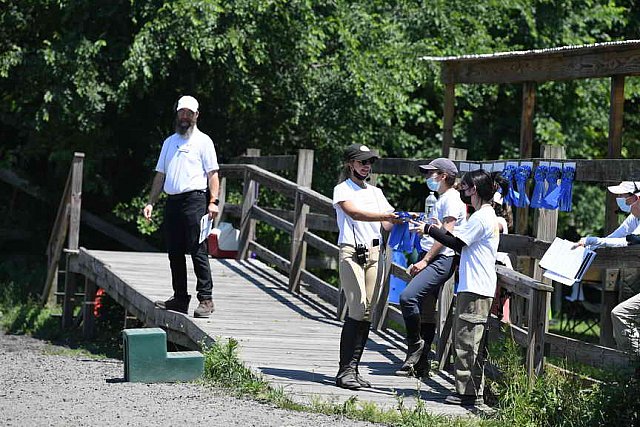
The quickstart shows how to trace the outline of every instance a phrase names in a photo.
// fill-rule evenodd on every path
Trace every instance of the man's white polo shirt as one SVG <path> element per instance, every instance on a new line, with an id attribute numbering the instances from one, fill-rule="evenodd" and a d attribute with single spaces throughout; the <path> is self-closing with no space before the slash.
<path id="1" fill-rule="evenodd" d="M 202 132 L 196 127 L 188 139 L 176 133 L 170 136 L 164 141 L 155 171 L 165 174 L 164 191 L 170 195 L 183 193 L 196 190 L 205 190 L 207 186 L 207 173 L 219 169 L 215 148 L 211 138 Z"/>

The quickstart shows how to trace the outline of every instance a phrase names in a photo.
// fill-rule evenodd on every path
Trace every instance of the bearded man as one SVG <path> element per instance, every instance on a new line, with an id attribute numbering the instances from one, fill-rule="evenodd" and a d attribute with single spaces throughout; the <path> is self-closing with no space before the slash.
<path id="1" fill-rule="evenodd" d="M 194 317 L 209 317 L 214 310 L 213 295 L 213 284 L 208 257 L 207 240 L 199 243 L 200 227 L 200 220 L 206 213 L 212 220 L 218 215 L 219 168 L 215 149 L 211 138 L 198 129 L 197 124 L 199 113 L 199 103 L 193 96 L 183 96 L 178 101 L 176 111 L 176 131 L 164 141 L 156 167 L 149 201 L 143 211 L 144 217 L 150 222 L 154 206 L 162 190 L 168 195 L 164 215 L 164 226 L 172 278 L 173 296 L 165 301 L 156 301 L 155 305 L 160 309 L 171 310 L 187 314 L 190 300 L 187 287 L 187 277 L 185 253 L 190 253 L 197 279 L 196 290 L 199 303 L 194 312 Z"/>

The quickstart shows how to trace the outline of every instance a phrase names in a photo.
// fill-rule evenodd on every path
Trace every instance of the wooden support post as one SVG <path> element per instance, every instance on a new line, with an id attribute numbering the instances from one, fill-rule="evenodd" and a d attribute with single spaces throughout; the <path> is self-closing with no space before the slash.
<path id="1" fill-rule="evenodd" d="M 309 206 L 303 203 L 300 193 L 296 191 L 295 199 L 294 224 L 291 239 L 291 245 L 289 281 L 289 288 L 291 292 L 299 292 L 300 280 L 302 271 L 306 266 L 306 242 L 303 241 L 304 234 L 307 230 L 306 219 L 309 212 Z"/>
<path id="2" fill-rule="evenodd" d="M 84 153 L 74 153 L 71 174 L 71 197 L 70 201 L 69 218 L 68 245 L 67 246 L 68 250 L 63 308 L 62 327 L 69 328 L 73 322 L 73 314 L 75 303 L 75 293 L 77 286 L 77 275 L 70 272 L 69 267 L 70 258 L 76 254 L 79 248 L 79 235 L 82 189 L 83 163 L 84 157 Z"/>
<path id="3" fill-rule="evenodd" d="M 535 82 L 524 82 L 522 90 L 522 104 L 520 142 L 520 158 L 531 158 L 532 154 L 534 128 L 533 123 L 535 103 Z M 529 212 L 528 208 L 518 208 L 515 213 L 516 233 L 527 236 Z"/>
<path id="4" fill-rule="evenodd" d="M 249 251 L 249 243 L 255 240 L 256 220 L 252 218 L 252 207 L 257 204 L 257 182 L 253 180 L 251 172 L 247 169 L 245 169 L 244 177 L 243 196 L 243 200 L 241 214 L 240 233 L 240 237 L 238 255 L 238 260 L 248 259 Z"/>
<path id="5" fill-rule="evenodd" d="M 443 157 L 449 157 L 450 148 L 454 146 L 453 135 L 454 110 L 455 108 L 455 85 L 452 83 L 446 83 L 444 89 L 444 100 L 443 123 L 443 138 L 442 153 Z"/>
<path id="6" fill-rule="evenodd" d="M 536 209 L 534 216 L 534 238 L 548 242 L 552 242 L 557 235 L 558 215 L 558 210 L 541 209 Z M 565 148 L 560 146 L 542 145 L 540 154 L 543 159 L 566 159 L 566 153 Z M 563 284 L 557 283 L 554 287 L 553 313 L 557 314 L 561 312 Z M 534 260 L 534 271 L 533 278 L 544 283 L 551 284 L 552 281 L 542 276 L 543 272 L 539 265 L 539 259 Z M 552 295 L 547 294 L 549 301 Z M 548 303 L 548 309 L 550 308 L 551 300 Z"/>
<path id="7" fill-rule="evenodd" d="M 624 94 L 625 76 L 612 76 L 611 81 L 610 104 L 608 150 L 608 158 L 615 159 L 621 158 L 622 144 L 622 134 L 624 107 Z M 611 311 L 618 303 L 618 294 L 615 285 L 619 272 L 607 269 L 604 273 L 604 284 L 602 288 L 602 296 L 600 330 L 600 344 L 607 346 L 614 346 L 613 332 L 610 315 Z M 617 208 L 614 195 L 608 192 L 606 194 L 605 227 L 605 235 L 610 233 L 618 227 L 618 220 L 616 212 Z"/>
<path id="8" fill-rule="evenodd" d="M 306 267 L 306 257 L 307 245 L 304 239 L 304 234 L 307 230 L 306 219 L 309 212 L 309 206 L 303 203 L 300 193 L 296 192 L 294 204 L 294 211 L 293 230 L 291 238 L 291 249 L 290 256 L 291 266 L 289 276 L 289 288 L 291 292 L 299 292 L 301 273 Z M 314 154 L 313 150 L 301 149 L 298 152 L 297 178 L 296 182 L 299 187 L 310 188 L 312 183 Z"/>
<path id="9" fill-rule="evenodd" d="M 545 330 L 547 322 L 547 296 L 548 292 L 533 289 L 532 297 L 529 303 L 528 330 L 526 354 L 527 372 L 530 379 L 535 375 L 541 375 L 544 365 L 544 342 Z"/>
<path id="10" fill-rule="evenodd" d="M 95 317 L 94 312 L 97 287 L 95 283 L 89 279 L 85 277 L 85 283 L 83 311 L 83 339 L 89 339 L 93 338 L 95 331 Z"/>
<path id="11" fill-rule="evenodd" d="M 219 224 L 222 220 L 224 213 L 226 198 L 226 177 L 220 177 L 219 197 L 218 214 L 214 220 L 214 227 L 218 227 Z"/>
<path id="12" fill-rule="evenodd" d="M 613 330 L 611 316 L 611 312 L 618 303 L 619 295 L 618 285 L 620 273 L 620 269 L 605 269 L 603 275 L 602 292 L 601 290 L 602 299 L 600 317 L 600 334 L 599 343 L 604 346 L 615 348 L 615 342 L 613 336 Z"/>
<path id="13" fill-rule="evenodd" d="M 613 159 L 620 159 L 622 148 L 622 135 L 624 104 L 624 85 L 625 83 L 624 76 L 614 76 L 611 80 L 610 111 L 609 120 L 608 154 L 608 158 Z M 610 233 L 618 227 L 618 220 L 616 214 L 617 207 L 615 201 L 615 196 L 607 191 L 607 200 L 605 216 L 605 234 Z"/>

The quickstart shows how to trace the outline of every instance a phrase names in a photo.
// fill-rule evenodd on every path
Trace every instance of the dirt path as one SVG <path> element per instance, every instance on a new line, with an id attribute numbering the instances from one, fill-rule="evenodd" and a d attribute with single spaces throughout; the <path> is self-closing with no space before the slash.
<path id="1" fill-rule="evenodd" d="M 342 418 L 283 410 L 266 405 L 225 395 L 223 391 L 215 390 L 199 384 L 144 384 L 123 382 L 123 361 L 111 359 L 96 360 L 79 356 L 60 355 L 64 349 L 30 337 L 7 335 L 0 331 L 0 426 L 42 426 L 83 425 L 104 426 L 153 425 L 174 426 L 178 425 L 259 426 L 372 426 L 373 424 L 357 422 Z"/>

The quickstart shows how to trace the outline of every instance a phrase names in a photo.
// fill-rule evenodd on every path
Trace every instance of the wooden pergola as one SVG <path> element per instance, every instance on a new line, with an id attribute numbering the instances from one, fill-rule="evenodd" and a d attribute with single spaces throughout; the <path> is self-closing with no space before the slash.
<path id="1" fill-rule="evenodd" d="M 439 62 L 441 66 L 441 80 L 445 87 L 444 100 L 443 135 L 442 151 L 445 157 L 449 155 L 449 149 L 454 146 L 453 131 L 455 96 L 455 84 L 522 84 L 522 104 L 520 138 L 520 158 L 531 158 L 533 143 L 533 121 L 537 83 L 588 78 L 611 78 L 608 150 L 608 159 L 621 159 L 625 76 L 640 76 L 640 40 L 623 41 L 525 51 L 506 52 L 478 55 L 466 55 L 454 57 L 424 57 L 420 59 Z M 612 230 L 617 226 L 614 197 L 607 197 L 606 222 L 606 230 Z"/>
<path id="2" fill-rule="evenodd" d="M 451 57 L 422 57 L 421 59 L 441 63 L 441 80 L 444 85 L 444 107 L 442 152 L 445 157 L 449 157 L 451 149 L 455 147 L 453 132 L 455 97 L 455 85 L 460 84 L 522 84 L 522 106 L 519 148 L 521 159 L 532 159 L 534 129 L 533 124 L 537 83 L 592 78 L 609 78 L 611 82 L 608 144 L 607 159 L 621 159 L 624 104 L 624 94 L 625 76 L 640 76 L 640 40 L 623 41 L 546 49 Z M 601 325 L 601 344 L 613 345 L 609 313 L 618 300 L 614 285 L 604 285 L 602 294 Z M 533 234 L 539 239 L 551 242 L 557 233 L 557 211 L 537 209 Z M 616 206 L 614 194 L 606 193 L 605 230 L 608 234 L 617 227 Z M 549 159 L 565 159 L 564 147 L 553 147 L 545 146 L 540 156 Z M 517 234 L 526 234 L 528 209 L 517 209 L 516 230 Z M 606 182 L 604 166 L 592 160 L 594 169 L 599 170 L 599 183 Z M 553 306 L 559 308 L 561 304 L 561 286 L 557 284 Z M 534 261 L 533 277 L 542 281 L 541 272 Z M 617 277 L 616 270 L 605 270 L 605 276 Z M 628 180 L 640 179 L 635 173 L 621 179 Z"/>

